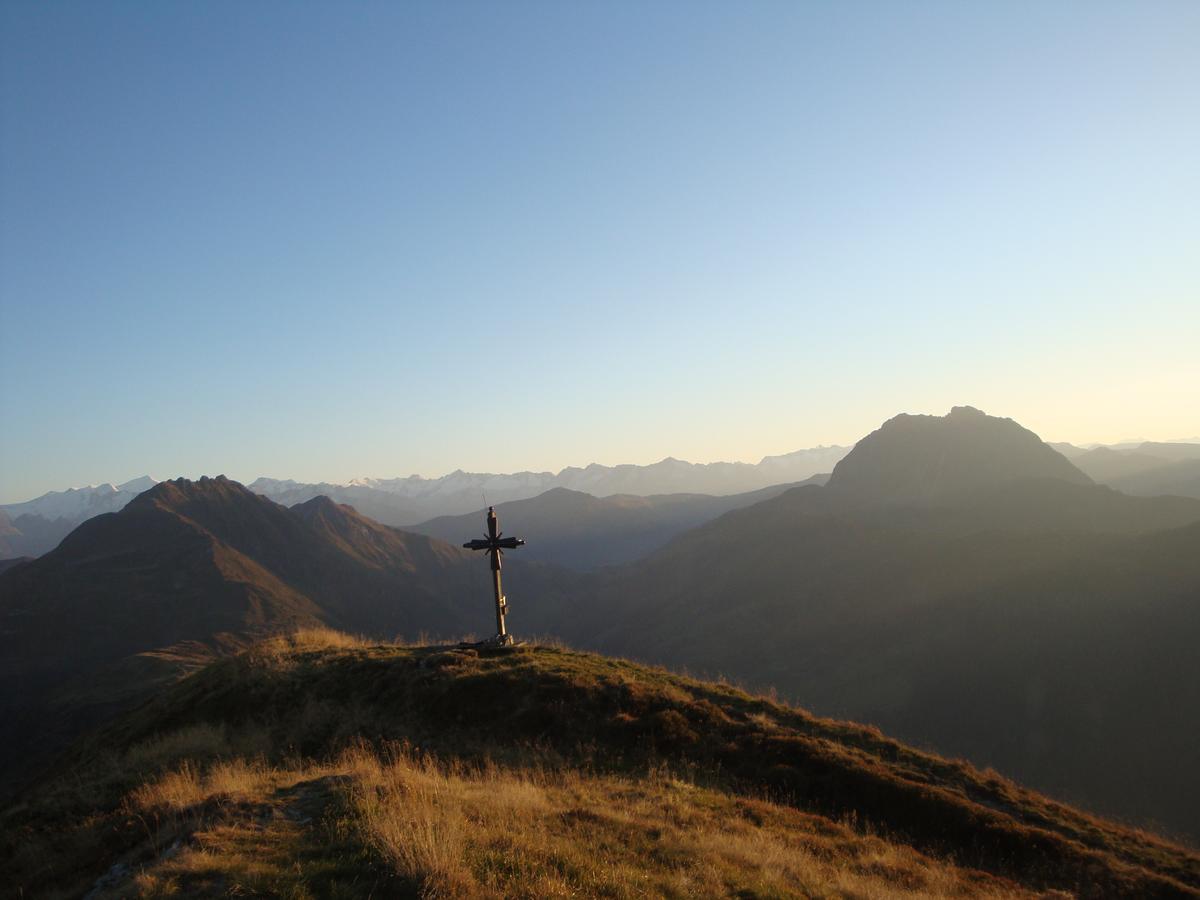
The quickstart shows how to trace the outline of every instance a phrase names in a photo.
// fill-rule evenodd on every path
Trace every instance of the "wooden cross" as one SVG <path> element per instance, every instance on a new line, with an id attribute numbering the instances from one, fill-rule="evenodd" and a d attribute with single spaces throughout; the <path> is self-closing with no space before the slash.
<path id="1" fill-rule="evenodd" d="M 501 587 L 501 561 L 504 549 L 514 549 L 525 544 L 525 540 L 512 537 L 504 538 L 498 530 L 498 522 L 494 507 L 489 507 L 486 520 L 487 526 L 487 536 L 483 539 L 476 539 L 463 544 L 464 548 L 475 550 L 484 550 L 488 553 L 492 570 L 498 632 L 494 640 L 500 644 L 512 644 L 512 637 L 506 633 L 505 618 L 507 611 L 507 602 Z"/>

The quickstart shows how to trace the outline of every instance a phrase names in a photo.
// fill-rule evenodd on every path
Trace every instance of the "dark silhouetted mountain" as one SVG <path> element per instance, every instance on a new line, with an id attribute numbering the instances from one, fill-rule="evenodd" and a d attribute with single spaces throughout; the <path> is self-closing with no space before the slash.
<path id="1" fill-rule="evenodd" d="M 21 536 L 21 532 L 13 524 L 10 518 L 4 511 L 0 509 L 0 560 L 17 556 L 21 554 L 17 547 L 17 543 Z"/>
<path id="2" fill-rule="evenodd" d="M 1091 480 L 1034 434 L 1011 420 L 991 417 L 971 407 L 956 407 L 945 417 L 901 414 L 889 420 L 881 428 L 863 438 L 835 468 L 829 483 L 834 490 L 872 502 L 913 501 L 959 491 L 988 487 L 1019 479 L 1049 478 L 1084 484 Z"/>
<path id="3" fill-rule="evenodd" d="M 33 557 L 24 556 L 22 557 L 16 557 L 0 559 L 0 573 L 23 563 L 31 561 Z"/>
<path id="4" fill-rule="evenodd" d="M 1200 502 L 1179 497 L 1135 498 L 1095 484 L 1015 424 L 971 412 L 954 414 L 949 441 L 946 419 L 916 416 L 893 420 L 846 458 L 828 487 L 799 487 L 683 534 L 652 556 L 602 581 L 592 602 L 582 604 L 556 630 L 578 645 L 772 686 L 821 713 L 873 722 L 901 736 L 998 769 L 1091 807 L 1200 836 L 1200 818 L 1189 798 L 1200 794 L 1200 723 L 1181 712 L 1200 706 L 1200 524 Z M 999 442 L 1023 465 L 1000 463 L 995 452 Z"/>
<path id="5" fill-rule="evenodd" d="M 682 494 L 652 496 L 616 495 L 602 498 L 558 487 L 535 498 L 497 505 L 497 512 L 507 533 L 538 535 L 522 552 L 522 559 L 542 561 L 582 570 L 629 562 L 656 550 L 678 534 L 734 509 L 745 507 L 778 495 L 792 486 L 780 485 L 749 493 L 717 497 L 704 495 Z M 485 512 L 479 511 L 467 515 L 434 519 L 412 530 L 458 543 L 477 535 Z M 812 483 L 823 483 L 826 476 L 813 476 Z"/>

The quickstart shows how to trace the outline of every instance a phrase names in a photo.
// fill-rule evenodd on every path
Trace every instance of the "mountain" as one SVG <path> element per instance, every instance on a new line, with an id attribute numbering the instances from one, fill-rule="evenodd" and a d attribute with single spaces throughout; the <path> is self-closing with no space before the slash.
<path id="1" fill-rule="evenodd" d="M 765 457 L 757 464 L 717 462 L 708 464 L 694 464 L 669 457 L 657 463 L 646 466 L 621 465 L 610 467 L 593 464 L 582 469 L 569 467 L 558 474 L 556 485 L 602 497 L 617 494 L 631 494 L 643 496 L 677 493 L 697 493 L 720 495 L 743 493 L 783 483 L 795 483 L 829 471 L 850 449 L 845 447 L 833 446 L 806 449 L 783 455 Z"/>
<path id="2" fill-rule="evenodd" d="M 1172 462 L 1177 462 L 1187 460 L 1200 460 L 1200 443 L 1174 442 L 1144 442 L 1136 448 L 1137 452 L 1162 458 Z"/>
<path id="3" fill-rule="evenodd" d="M 360 514 L 393 527 L 409 527 L 437 518 L 464 514 L 492 505 L 533 498 L 557 487 L 601 497 L 622 494 L 642 496 L 675 493 L 731 495 L 804 480 L 831 470 L 850 448 L 834 446 L 801 450 L 785 455 L 764 457 L 758 464 L 730 463 L 693 464 L 669 458 L 648 466 L 633 465 L 569 467 L 557 472 L 523 472 L 505 475 L 456 472 L 432 480 L 416 476 L 389 479 L 361 478 L 346 484 L 308 483 L 261 477 L 248 486 L 253 491 L 288 507 L 322 496 L 355 508 Z M 30 501 L 0 505 L 0 513 L 8 522 L 0 525 L 0 558 L 41 555 L 52 549 L 79 524 L 101 513 L 117 512 L 138 495 L 158 483 L 147 475 L 116 485 L 109 484 L 52 492 Z"/>
<path id="4" fill-rule="evenodd" d="M 1178 461 L 1168 463 L 1160 467 L 1126 474 L 1111 479 L 1108 483 L 1116 489 L 1129 494 L 1143 496 L 1173 495 L 1200 499 L 1200 459 L 1183 459 Z"/>
<path id="5" fill-rule="evenodd" d="M 143 476 L 116 486 L 108 484 L 48 493 L 32 500 L 19 503 L 0 505 L 0 514 L 8 524 L 0 524 L 0 558 L 25 555 L 39 556 L 52 549 L 79 524 L 97 515 L 120 510 L 137 495 L 157 483 L 152 477 Z M 11 529 L 10 536 L 4 536 L 5 529 Z"/>
<path id="6" fill-rule="evenodd" d="M 536 645 L 502 652 L 367 643 L 328 631 L 308 631 L 267 642 L 203 668 L 76 747 L 48 778 L 0 814 L 0 877 L 20 894 L 123 896 L 541 896 L 1195 897 L 1200 887 L 1200 856 L 1182 847 L 1050 800 L 990 772 L 914 749 L 859 725 L 819 718 L 769 698 L 612 659 Z"/>
<path id="7" fill-rule="evenodd" d="M 20 556 L 19 542 L 22 536 L 20 530 L 15 527 L 7 514 L 0 510 L 0 560 Z"/>
<path id="8" fill-rule="evenodd" d="M 1072 459 L 1073 464 L 1096 482 L 1110 484 L 1115 479 L 1139 474 L 1171 464 L 1168 459 L 1137 451 L 1120 451 L 1101 446 L 1092 449 Z"/>
<path id="9" fill-rule="evenodd" d="M 945 417 L 900 414 L 861 440 L 835 468 L 829 484 L 833 490 L 874 502 L 916 501 L 952 492 L 991 486 L 1018 479 L 1045 478 L 1088 484 L 1090 479 L 1031 432 L 1011 420 L 988 416 L 972 407 L 956 407 Z"/>
<path id="10" fill-rule="evenodd" d="M 53 552 L 0 574 L 0 716 L 27 723 L 24 730 L 48 745 L 144 696 L 137 688 L 147 664 L 158 674 L 146 680 L 149 689 L 207 652 L 220 653 L 268 633 L 319 623 L 377 635 L 422 633 L 460 635 L 487 623 L 490 580 L 486 565 L 463 550 L 425 536 L 396 531 L 322 497 L 289 510 L 223 477 L 161 482 L 117 512 L 100 515 L 79 526 Z M 522 587 L 531 601 L 548 577 L 533 566 Z M 0 762 L 13 762 L 21 749 L 9 741 Z"/>
<path id="11" fill-rule="evenodd" d="M 591 597 L 552 629 L 576 645 L 773 687 L 820 713 L 873 722 L 898 736 L 999 770 L 1088 807 L 1200 837 L 1200 818 L 1189 798 L 1200 794 L 1200 724 L 1182 713 L 1200 704 L 1200 500 L 1132 497 L 1094 484 L 1016 423 L 956 410 L 946 417 L 899 417 L 865 440 L 836 468 L 828 487 L 799 487 L 686 532 L 645 560 L 596 582 Z"/>
<path id="12" fill-rule="evenodd" d="M 8 569 L 32 560 L 32 557 L 24 556 L 26 557 L 0 558 L 0 574 Z"/>
<path id="13" fill-rule="evenodd" d="M 1200 498 L 1200 444 L 1178 443 L 1144 442 L 1136 446 L 1120 449 L 1097 447 L 1074 459 L 1074 463 L 1096 481 L 1109 485 L 1125 493 L 1142 496 L 1173 495 Z"/>
<path id="14" fill-rule="evenodd" d="M 864 439 L 836 466 L 829 484 L 795 487 L 677 534 L 643 560 L 587 575 L 520 559 L 543 542 L 560 554 L 613 530 L 666 515 L 670 500 L 605 502 L 560 491 L 530 503 L 530 544 L 505 563 L 519 634 L 555 634 L 579 646 L 772 686 L 822 713 L 875 722 L 907 740 L 988 765 L 1091 808 L 1180 833 L 1200 835 L 1200 820 L 1189 798 L 1200 792 L 1199 725 L 1179 711 L 1197 708 L 1200 575 L 1200 501 L 1178 496 L 1135 498 L 1094 482 L 1017 423 L 958 407 L 947 416 L 898 416 Z M 0 713 L 23 740 L 6 742 L 4 766 L 33 746 L 52 748 L 90 722 L 100 721 L 263 634 L 320 624 L 376 635 L 451 634 L 486 629 L 491 606 L 487 566 L 453 545 L 384 526 L 324 497 L 288 509 L 220 478 L 160 483 L 121 511 L 87 521 L 50 554 L 0 573 L 0 675 L 6 688 Z M 471 516 L 456 544 L 483 525 Z M 521 526 L 504 514 L 509 534 Z"/>
<path id="15" fill-rule="evenodd" d="M 14 519 L 0 509 L 0 560 L 24 556 L 39 556 L 57 546 L 65 536 L 86 519 L 73 519 L 59 518 L 51 520 L 37 515 L 29 514 L 20 515 Z"/>
<path id="16" fill-rule="evenodd" d="M 1073 460 L 1078 457 L 1088 452 L 1088 448 L 1079 447 L 1067 442 L 1047 442 L 1047 445 L 1054 449 L 1069 460 Z"/>
<path id="17" fill-rule="evenodd" d="M 675 494 L 644 497 L 618 494 L 602 498 L 564 488 L 555 488 L 535 498 L 496 505 L 497 513 L 507 534 L 539 536 L 520 552 L 523 560 L 546 562 L 582 570 L 629 562 L 661 547 L 678 534 L 728 512 L 774 497 L 793 486 L 780 485 L 749 493 L 718 497 L 692 494 Z M 441 517 L 414 527 L 414 531 L 458 543 L 479 533 L 486 512 L 482 510 L 463 516 Z M 826 476 L 812 476 L 811 483 L 823 483 Z"/>
<path id="18" fill-rule="evenodd" d="M 1151 478 L 1145 489 L 1140 487 L 1140 476 L 1175 463 L 1200 461 L 1200 444 L 1177 440 L 1170 442 L 1159 440 L 1135 440 L 1120 444 L 1100 444 L 1083 448 L 1069 444 L 1049 444 L 1095 481 L 1116 487 L 1124 479 L 1130 479 L 1130 485 L 1139 489 L 1132 492 L 1151 496 L 1151 492 L 1164 493 L 1179 493 L 1169 489 L 1175 486 L 1175 480 L 1168 472 L 1157 478 Z M 1169 490 L 1156 490 L 1160 485 Z M 1195 493 L 1187 493 L 1188 497 L 1195 497 Z M 1180 468 L 1181 472 L 1187 472 L 1188 468 Z"/>
<path id="19" fill-rule="evenodd" d="M 557 472 L 524 472 L 506 475 L 455 472 L 439 478 L 358 479 L 346 485 L 301 483 L 260 477 L 249 488 L 288 506 L 320 495 L 327 496 L 381 522 L 398 527 L 409 527 L 437 518 L 467 514 L 488 506 L 533 498 L 557 487 L 602 498 L 617 495 L 649 496 L 684 493 L 723 496 L 749 492 L 780 484 L 798 482 L 829 471 L 849 450 L 843 447 L 818 447 L 780 456 L 765 457 L 757 464 L 719 462 L 699 465 L 669 458 L 647 466 L 634 465 L 569 467 Z"/>
<path id="20" fill-rule="evenodd" d="M 143 476 L 116 486 L 109 483 L 81 488 L 50 492 L 30 501 L 2 505 L 0 509 L 14 519 L 23 515 L 31 515 L 50 520 L 60 519 L 81 520 L 107 512 L 114 512 L 118 510 L 140 493 L 157 483 L 152 477 Z"/>

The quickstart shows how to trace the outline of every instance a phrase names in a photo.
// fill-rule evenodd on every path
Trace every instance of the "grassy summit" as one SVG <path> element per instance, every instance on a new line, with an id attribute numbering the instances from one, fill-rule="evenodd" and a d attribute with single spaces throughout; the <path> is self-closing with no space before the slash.
<path id="1" fill-rule="evenodd" d="M 1200 882 L 1200 857 L 1160 839 L 1085 815 L 968 765 L 918 752 L 861 726 L 819 719 L 769 699 L 605 657 L 542 646 L 496 653 L 362 643 L 333 632 L 307 632 L 270 641 L 197 672 L 85 743 L 1 820 L 0 880 L 23 888 L 25 896 L 76 896 L 99 884 L 102 896 L 201 896 L 244 893 L 290 896 L 789 896 L 1021 896 L 1052 889 L 1088 896 L 1191 896 Z"/>

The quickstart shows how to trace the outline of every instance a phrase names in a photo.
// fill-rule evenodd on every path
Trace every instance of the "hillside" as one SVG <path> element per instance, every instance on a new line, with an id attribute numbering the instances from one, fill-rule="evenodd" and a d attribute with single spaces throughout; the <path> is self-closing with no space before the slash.
<path id="1" fill-rule="evenodd" d="M 1 573 L 15 566 L 32 560 L 32 557 L 24 556 L 26 557 L 13 557 L 2 559 L 0 559 L 0 573 Z"/>
<path id="2" fill-rule="evenodd" d="M 50 550 L 85 519 L 45 518 L 37 515 L 25 514 L 14 517 L 0 508 L 0 561 L 23 556 L 36 557 Z"/>
<path id="3" fill-rule="evenodd" d="M 552 630 L 580 646 L 769 686 L 821 713 L 874 722 L 899 737 L 996 768 L 1027 783 L 1097 810 L 1199 837 L 1200 818 L 1189 798 L 1200 794 L 1200 725 L 1179 711 L 1200 707 L 1200 602 L 1200 503 L 1186 498 L 1140 498 L 1071 478 L 1023 478 L 967 489 L 955 475 L 952 486 L 901 498 L 893 485 L 921 483 L 928 469 L 923 455 L 910 474 L 895 466 L 886 478 L 865 472 L 859 482 L 879 484 L 880 492 L 837 490 L 841 466 L 828 487 L 801 487 L 688 532 L 648 558 L 594 586 L 595 595 Z M 842 465 L 855 464 L 861 443 Z"/>
<path id="4" fill-rule="evenodd" d="M 62 665 L 77 670 L 186 640 L 206 640 L 219 633 L 255 634 L 321 622 L 355 628 L 462 628 L 454 607 L 435 599 L 448 586 L 439 578 L 436 593 L 428 579 L 438 573 L 465 569 L 470 557 L 464 551 L 421 536 L 394 531 L 322 498 L 290 511 L 222 477 L 191 482 L 182 479 L 159 484 L 116 513 L 95 517 L 72 532 L 55 551 L 0 577 L 0 606 L 6 625 L 0 641 L 5 650 L 2 670 L 6 683 L 28 693 Z"/>
<path id="5" fill-rule="evenodd" d="M 381 636 L 466 633 L 487 624 L 490 588 L 486 566 L 461 549 L 425 536 L 389 529 L 323 497 L 289 510 L 220 477 L 162 482 L 117 512 L 95 517 L 76 529 L 50 554 L 0 574 L 0 713 L 14 724 L 19 740 L 6 742 L 0 754 L 6 780 L 44 755 L 24 753 L 25 746 L 54 747 L 81 728 L 137 701 L 164 681 L 190 668 L 198 645 L 220 654 L 266 634 L 320 623 Z M 529 595 L 536 593 L 537 569 L 527 578 Z"/>
<path id="6" fill-rule="evenodd" d="M 538 539 L 521 552 L 522 560 L 540 561 L 582 570 L 630 562 L 660 548 L 677 535 L 726 513 L 776 496 L 794 485 L 777 485 L 749 493 L 724 496 L 685 494 L 642 496 L 619 494 L 601 498 L 559 487 L 531 499 L 499 504 L 496 508 L 504 527 L 509 533 L 538 535 Z M 464 516 L 440 517 L 413 527 L 414 531 L 457 543 L 476 534 L 486 513 L 481 510 Z M 810 483 L 824 483 L 824 476 L 813 476 Z"/>
<path id="7" fill-rule="evenodd" d="M 1114 479 L 1136 475 L 1169 465 L 1170 460 L 1134 450 L 1121 451 L 1102 446 L 1089 450 L 1071 459 L 1072 463 L 1096 482 L 1100 483 L 1111 484 Z"/>
<path id="8" fill-rule="evenodd" d="M 0 560 L 18 557 L 23 549 L 20 545 L 21 531 L 14 526 L 11 519 L 4 511 L 0 509 Z"/>
<path id="9" fill-rule="evenodd" d="M 1073 457 L 1072 462 L 1093 479 L 1128 494 L 1142 496 L 1174 495 L 1200 499 L 1200 444 L 1144 442 L 1135 446 L 1114 448 L 1098 447 Z"/>
<path id="10" fill-rule="evenodd" d="M 1181 459 L 1159 467 L 1115 477 L 1108 482 L 1114 488 L 1131 495 L 1150 496 L 1174 495 L 1200 499 L 1200 459 Z"/>
<path id="11" fill-rule="evenodd" d="M 76 748 L 60 769 L 0 817 L 0 878 L 28 896 L 208 896 L 215 893 L 303 896 L 585 895 L 1023 897 L 1054 889 L 1085 897 L 1196 897 L 1200 857 L 1157 838 L 1088 816 L 985 772 L 906 747 L 869 728 L 818 718 L 763 697 L 610 659 L 543 646 L 484 656 L 474 651 L 361 643 L 327 631 L 272 641 L 200 670 Z"/>

